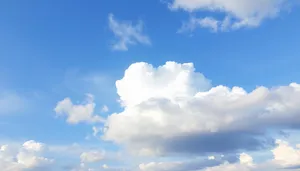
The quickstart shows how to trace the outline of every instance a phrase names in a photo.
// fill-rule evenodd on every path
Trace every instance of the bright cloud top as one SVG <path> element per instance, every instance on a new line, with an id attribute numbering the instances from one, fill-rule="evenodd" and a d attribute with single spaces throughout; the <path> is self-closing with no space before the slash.
<path id="1" fill-rule="evenodd" d="M 140 44 L 149 45 L 152 43 L 151 42 L 148 36 L 143 33 L 144 26 L 142 21 L 140 21 L 135 25 L 130 22 L 126 21 L 119 21 L 115 19 L 113 14 L 109 14 L 108 18 L 110 31 L 111 30 L 113 32 L 117 40 L 116 41 L 113 45 L 112 48 L 114 50 L 127 51 L 129 45 L 133 45 Z"/>
<path id="2" fill-rule="evenodd" d="M 54 162 L 54 160 L 53 159 L 49 159 L 42 156 L 40 155 L 42 154 L 44 145 L 38 142 L 32 140 L 24 143 L 21 147 L 17 148 L 12 147 L 9 145 L 4 145 L 0 146 L 0 162 L 1 170 L 8 171 L 24 171 L 29 169 L 33 170 L 35 169 L 44 167 Z"/>
<path id="3" fill-rule="evenodd" d="M 110 115 L 107 120 L 103 138 L 126 146 L 131 150 L 140 154 L 150 155 L 172 153 L 193 153 L 220 152 L 240 150 L 252 150 L 273 144 L 268 139 L 264 139 L 264 132 L 269 129 L 290 128 L 295 125 L 300 123 L 299 117 L 300 109 L 300 85 L 295 83 L 285 86 L 277 87 L 270 89 L 263 87 L 259 87 L 249 93 L 240 87 L 236 87 L 230 88 L 222 85 L 210 88 L 210 81 L 204 77 L 201 73 L 196 72 L 193 64 L 189 63 L 180 64 L 173 62 L 167 62 L 165 65 L 155 68 L 151 65 L 146 63 L 136 63 L 131 65 L 125 72 L 124 77 L 116 82 L 117 89 L 121 102 L 124 107 L 124 111 Z M 219 144 L 225 137 L 229 141 Z"/>
<path id="4" fill-rule="evenodd" d="M 213 17 L 207 16 L 203 18 L 193 18 L 188 22 L 184 24 L 181 30 L 187 30 L 191 31 L 197 27 L 209 27 L 215 31 L 222 31 L 242 28 L 243 27 L 256 27 L 260 25 L 264 20 L 276 17 L 282 10 L 285 6 L 286 3 L 291 2 L 288 0 L 263 0 L 259 1 L 251 0 L 173 0 L 169 5 L 170 9 L 175 10 L 181 9 L 188 12 L 204 11 L 221 13 L 225 14 L 225 18 L 219 19 Z"/>

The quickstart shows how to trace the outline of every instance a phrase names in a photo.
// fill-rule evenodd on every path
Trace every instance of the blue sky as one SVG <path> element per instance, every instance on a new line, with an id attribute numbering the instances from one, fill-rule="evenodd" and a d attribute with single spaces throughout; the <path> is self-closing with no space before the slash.
<path id="1" fill-rule="evenodd" d="M 300 42 L 299 27 L 300 11 L 296 2 L 289 0 L 267 0 L 260 2 L 245 0 L 240 2 L 236 0 L 220 1 L 191 0 L 147 1 L 93 0 L 86 2 L 75 0 L 42 0 L 12 0 L 0 2 L 0 82 L 0 141 L 1 145 L 10 144 L 21 152 L 27 151 L 26 155 L 32 155 L 26 145 L 21 146 L 25 141 L 34 140 L 30 145 L 36 147 L 41 143 L 48 148 L 44 153 L 47 158 L 54 158 L 54 162 L 48 162 L 50 170 L 89 170 L 122 169 L 151 171 L 172 170 L 176 167 L 179 171 L 219 169 L 228 166 L 221 163 L 227 161 L 238 170 L 249 169 L 242 161 L 241 153 L 253 154 L 252 158 L 259 163 L 253 169 L 268 167 L 271 171 L 274 167 L 299 166 L 300 163 L 277 163 L 270 150 L 288 148 L 285 141 L 289 142 L 296 154 L 294 160 L 300 159 L 296 146 L 300 141 L 297 135 L 299 108 L 299 85 L 289 83 L 299 83 L 299 46 Z M 9 170 L 8 165 L 16 164 L 0 161 L 0 166 L 7 167 L 7 171 L 15 171 L 41 168 L 34 165 L 18 166 Z M 188 165 L 204 165 L 207 157 L 215 155 L 213 165 L 194 169 Z M 208 143 L 212 144 L 227 138 L 231 140 L 228 144 L 207 147 Z M 271 141 L 265 148 L 258 139 L 267 139 Z M 71 167 L 62 167 L 61 159 L 68 160 Z M 258 114 L 270 112 L 261 119 Z M 85 152 L 89 157 L 85 160 L 81 157 Z M 284 131 L 290 136 L 284 136 L 278 131 Z M 231 135 L 243 137 L 235 140 Z M 235 160 L 229 160 L 230 156 L 237 156 Z M 74 148 L 74 143 L 78 143 L 77 152 Z M 141 153 L 152 154 L 141 157 Z M 225 155 L 223 159 L 216 159 L 221 155 Z M 103 106 L 107 106 L 108 110 L 103 110 Z M 93 126 L 97 133 L 93 135 Z M 186 149 L 187 143 L 192 147 Z M 144 167 L 140 163 L 149 164 Z M 42 150 L 38 147 L 35 152 Z M 101 167 L 104 163 L 109 166 Z M 228 109 L 225 104 L 233 108 Z M 219 120 L 226 120 L 225 124 Z"/>

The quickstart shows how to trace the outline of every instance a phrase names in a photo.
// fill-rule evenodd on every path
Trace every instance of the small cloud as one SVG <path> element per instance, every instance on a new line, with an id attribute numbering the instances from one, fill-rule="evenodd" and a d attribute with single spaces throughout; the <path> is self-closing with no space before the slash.
<path id="1" fill-rule="evenodd" d="M 100 151 L 90 151 L 88 152 L 83 152 L 80 156 L 81 162 L 84 163 L 91 163 L 101 161 L 103 158 L 104 160 L 104 152 Z"/>
<path id="2" fill-rule="evenodd" d="M 101 130 L 101 129 L 94 126 L 92 129 L 93 129 L 93 136 L 96 137 L 97 135 Z"/>
<path id="3" fill-rule="evenodd" d="M 104 164 L 102 166 L 103 169 L 108 169 L 109 168 L 108 165 Z"/>
<path id="4" fill-rule="evenodd" d="M 148 36 L 143 33 L 143 29 L 144 25 L 142 21 L 140 21 L 135 25 L 130 22 L 123 21 L 119 21 L 115 19 L 113 14 L 109 14 L 108 18 L 110 31 L 111 30 L 113 32 L 117 40 L 116 41 L 113 45 L 112 48 L 113 50 L 126 51 L 128 50 L 128 46 L 131 45 L 142 44 L 146 45 L 150 45 L 152 43 L 151 42 Z"/>
<path id="5" fill-rule="evenodd" d="M 37 142 L 33 140 L 29 140 L 31 141 L 28 141 L 23 144 L 23 148 L 27 150 L 28 151 L 33 151 L 38 152 L 43 150 L 45 146 L 44 144 Z"/>
<path id="6" fill-rule="evenodd" d="M 91 139 L 90 135 L 88 135 L 85 137 L 85 141 L 86 139 L 87 141 Z"/>
<path id="7" fill-rule="evenodd" d="M 108 112 L 109 110 L 108 106 L 104 105 L 101 110 L 103 112 Z"/>
<path id="8" fill-rule="evenodd" d="M 209 156 L 208 159 L 210 160 L 214 160 L 216 158 L 213 156 Z"/>
<path id="9" fill-rule="evenodd" d="M 66 98 L 63 100 L 57 103 L 57 105 L 54 110 L 58 116 L 62 115 L 66 115 L 67 117 L 67 122 L 71 124 L 77 124 L 81 122 L 95 123 L 104 121 L 104 119 L 99 116 L 94 114 L 94 109 L 96 105 L 94 102 L 94 100 L 93 95 L 89 94 L 87 94 L 86 101 L 83 103 L 77 105 L 73 104 L 70 98 Z"/>
<path id="10" fill-rule="evenodd" d="M 200 18 L 190 17 L 189 21 L 183 23 L 181 28 L 178 31 L 178 33 L 182 33 L 188 31 L 192 32 L 193 31 L 198 27 L 207 28 L 211 29 L 212 32 L 217 32 L 219 30 L 219 26 L 220 22 L 215 19 L 211 17 Z"/>

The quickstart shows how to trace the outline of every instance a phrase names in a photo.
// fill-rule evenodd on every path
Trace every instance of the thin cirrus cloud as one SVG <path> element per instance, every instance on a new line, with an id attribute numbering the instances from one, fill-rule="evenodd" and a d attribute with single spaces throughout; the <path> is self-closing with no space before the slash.
<path id="1" fill-rule="evenodd" d="M 0 93 L 0 114 L 10 114 L 22 111 L 23 110 L 29 105 L 29 100 L 22 96 L 14 92 L 8 91 L 2 91 L 4 92 Z"/>
<path id="2" fill-rule="evenodd" d="M 150 39 L 144 32 L 144 25 L 142 21 L 138 21 L 137 24 L 133 24 L 132 22 L 128 21 L 122 21 L 115 19 L 115 18 L 113 14 L 109 14 L 108 19 L 109 27 L 110 29 L 113 33 L 115 37 L 114 44 L 113 42 L 112 48 L 113 50 L 122 51 L 127 51 L 129 47 L 130 46 L 140 44 L 147 45 L 151 45 L 151 43 Z"/>
<path id="3" fill-rule="evenodd" d="M 192 15 L 188 22 L 184 22 L 182 26 L 179 30 L 179 32 L 192 31 L 199 27 L 212 29 L 214 32 L 221 31 L 225 31 L 236 30 L 242 28 L 253 27 L 258 27 L 265 20 L 274 18 L 278 16 L 282 10 L 287 9 L 285 8 L 293 2 L 290 0 L 263 0 L 261 1 L 249 0 L 191 0 L 172 0 L 168 5 L 172 11 L 182 10 L 191 13 L 203 12 L 203 11 L 212 13 L 202 17 L 197 18 Z M 223 14 L 223 17 L 214 17 L 214 14 Z"/>

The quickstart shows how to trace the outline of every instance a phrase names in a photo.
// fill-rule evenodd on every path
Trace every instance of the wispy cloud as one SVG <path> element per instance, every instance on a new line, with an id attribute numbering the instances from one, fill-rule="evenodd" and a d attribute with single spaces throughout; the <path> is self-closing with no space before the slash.
<path id="1" fill-rule="evenodd" d="M 220 0 L 216 1 L 212 0 L 199 0 L 195 1 L 191 0 L 173 0 L 169 5 L 170 10 L 176 10 L 181 9 L 187 12 L 191 13 L 195 13 L 199 11 L 204 11 L 212 13 L 212 16 L 206 16 L 199 18 L 191 18 L 189 22 L 184 24 L 180 30 L 185 31 L 193 31 L 197 27 L 208 28 L 214 31 L 226 31 L 249 27 L 256 27 L 260 26 L 263 21 L 267 19 L 271 19 L 277 17 L 287 4 L 292 2 L 289 0 L 266 0 L 262 1 L 244 0 Z M 219 18 L 215 18 L 213 14 L 223 14 L 223 17 Z"/>
<path id="2" fill-rule="evenodd" d="M 24 110 L 27 105 L 27 101 L 25 98 L 18 94 L 14 92 L 9 91 L 5 91 L 1 93 L 0 94 L 0 114 L 9 114 L 17 112 Z"/>
<path id="3" fill-rule="evenodd" d="M 111 30 L 114 34 L 116 38 L 116 39 L 112 47 L 113 50 L 127 51 L 129 45 L 133 45 L 140 44 L 148 45 L 152 44 L 148 36 L 143 33 L 144 25 L 142 21 L 138 21 L 138 22 L 135 26 L 132 22 L 126 21 L 120 21 L 116 20 L 113 14 L 109 14 L 108 18 L 110 31 Z"/>
<path id="4" fill-rule="evenodd" d="M 180 33 L 188 31 L 193 31 L 198 27 L 207 28 L 211 29 L 212 32 L 217 32 L 219 29 L 219 24 L 220 22 L 215 19 L 210 17 L 200 18 L 190 17 L 189 21 L 188 22 L 184 22 L 181 27 L 178 31 L 178 33 Z"/>

